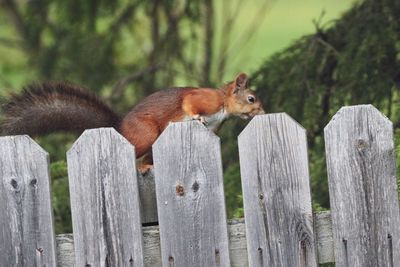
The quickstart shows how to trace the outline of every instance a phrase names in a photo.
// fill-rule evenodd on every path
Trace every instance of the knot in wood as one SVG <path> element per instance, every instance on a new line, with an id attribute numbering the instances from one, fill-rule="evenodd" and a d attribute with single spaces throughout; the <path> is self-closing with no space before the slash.
<path id="1" fill-rule="evenodd" d="M 196 181 L 195 181 L 192 186 L 192 190 L 195 192 L 197 192 L 199 189 L 199 183 Z"/>
<path id="2" fill-rule="evenodd" d="M 18 182 L 14 179 L 12 178 L 10 182 L 11 186 L 15 189 L 17 189 L 18 185 Z"/>
<path id="3" fill-rule="evenodd" d="M 363 150 L 367 148 L 368 144 L 365 140 L 362 139 L 358 139 L 356 143 L 356 145 L 359 150 Z"/>
<path id="4" fill-rule="evenodd" d="M 37 179 L 33 179 L 30 181 L 30 185 L 34 187 L 36 187 L 37 181 Z"/>
<path id="5" fill-rule="evenodd" d="M 185 192 L 184 191 L 184 187 L 180 184 L 179 183 L 176 187 L 176 194 L 179 196 L 184 196 Z"/>

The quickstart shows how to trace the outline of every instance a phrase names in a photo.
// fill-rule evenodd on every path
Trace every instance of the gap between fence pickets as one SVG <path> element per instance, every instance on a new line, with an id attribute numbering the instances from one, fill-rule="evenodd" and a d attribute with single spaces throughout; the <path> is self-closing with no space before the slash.
<path id="1" fill-rule="evenodd" d="M 318 253 L 318 263 L 320 264 L 334 262 L 331 216 L 329 211 L 317 212 L 314 217 L 314 228 L 315 240 Z M 246 240 L 244 219 L 236 219 L 228 221 L 229 246 L 231 262 L 232 266 L 248 266 Z M 159 237 L 159 230 L 158 226 L 148 226 L 143 228 L 145 266 L 162 266 L 161 259 L 161 253 Z M 56 236 L 57 250 L 57 256 L 58 266 L 67 267 L 74 266 L 74 257 L 73 234 L 61 234 Z"/>

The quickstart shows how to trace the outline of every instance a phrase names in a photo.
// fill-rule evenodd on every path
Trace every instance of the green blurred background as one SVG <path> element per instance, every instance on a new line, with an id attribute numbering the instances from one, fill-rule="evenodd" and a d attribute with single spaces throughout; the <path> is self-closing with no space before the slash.
<path id="1" fill-rule="evenodd" d="M 238 72 L 247 72 L 252 78 L 251 84 L 260 96 L 267 112 L 286 112 L 302 124 L 307 130 L 313 203 L 314 210 L 329 209 L 329 203 L 323 141 L 323 128 L 341 106 L 371 102 L 394 122 L 397 148 L 400 138 L 399 88 L 400 81 L 400 0 L 335 1 L 331 0 L 273 0 L 251 0 L 245 1 L 231 0 L 117 0 L 113 1 L 99 0 L 34 0 L 0 0 L 0 96 L 5 97 L 33 81 L 52 80 L 68 80 L 96 91 L 118 112 L 125 113 L 143 97 L 168 86 L 218 86 L 233 79 Z M 52 178 L 53 202 L 57 233 L 71 232 L 65 152 L 77 137 L 73 135 L 53 134 L 36 140 L 50 153 Z M 229 217 L 243 216 L 240 178 L 237 147 L 237 136 L 248 122 L 233 119 L 225 123 L 221 132 L 226 199 Z"/>

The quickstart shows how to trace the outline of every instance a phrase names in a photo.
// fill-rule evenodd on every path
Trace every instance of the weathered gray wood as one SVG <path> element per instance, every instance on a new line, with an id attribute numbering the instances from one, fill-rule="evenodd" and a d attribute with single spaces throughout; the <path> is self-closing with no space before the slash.
<path id="1" fill-rule="evenodd" d="M 328 263 L 334 262 L 334 248 L 332 236 L 332 223 L 331 218 L 330 211 L 325 211 L 314 214 L 314 228 L 315 240 L 317 248 L 318 262 L 319 264 Z"/>
<path id="2" fill-rule="evenodd" d="M 75 258 L 74 255 L 74 250 L 73 235 L 71 234 L 61 234 L 56 236 L 57 254 L 57 262 L 59 267 L 74 267 Z"/>
<path id="3" fill-rule="evenodd" d="M 228 222 L 229 245 L 232 267 L 241 267 L 248 266 L 246 237 L 245 232 L 245 225 L 243 219 L 233 220 Z M 325 255 L 319 258 L 319 264 L 334 262 L 330 212 L 316 213 L 314 220 L 315 225 L 321 225 L 314 230 L 319 234 L 315 235 L 319 238 L 317 241 L 319 254 Z M 143 227 L 144 255 L 146 267 L 157 267 L 162 266 L 161 261 L 161 252 L 158 226 Z M 72 234 L 57 235 L 57 257 L 59 266 L 64 267 L 73 267 L 73 241 Z"/>
<path id="4" fill-rule="evenodd" d="M 0 266 L 56 266 L 56 254 L 50 192 L 50 178 L 48 166 L 49 159 L 48 154 L 27 136 L 16 136 L 12 137 L 0 137 L 0 254 Z"/>
<path id="5" fill-rule="evenodd" d="M 238 220 L 231 220 L 228 225 L 231 260 L 232 258 L 231 267 L 241 267 L 248 266 L 246 245 L 244 220 L 240 219 Z M 146 267 L 157 267 L 162 266 L 161 259 L 161 253 L 159 231 L 158 226 L 149 226 L 143 228 L 144 252 L 144 263 Z M 57 246 L 58 265 L 61 267 L 73 267 L 73 241 L 72 234 L 64 234 L 56 236 Z"/>
<path id="6" fill-rule="evenodd" d="M 244 219 L 237 219 L 233 220 L 230 220 L 228 223 L 229 245 L 231 264 L 232 267 L 243 267 L 248 266 L 248 255 L 247 250 L 246 235 Z"/>
<path id="7" fill-rule="evenodd" d="M 161 259 L 161 258 L 160 235 L 158 226 L 151 226 L 147 227 L 144 227 L 143 230 L 144 248 L 145 262 L 145 266 L 148 267 L 155 267 L 162 266 Z"/>
<path id="8" fill-rule="evenodd" d="M 400 266 L 400 219 L 396 180 L 392 123 L 371 105 L 360 105 L 362 106 L 344 107 L 337 113 L 325 129 L 325 138 L 332 218 L 336 262 L 337 266 Z"/>
<path id="9" fill-rule="evenodd" d="M 280 113 L 255 117 L 239 136 L 239 150 L 245 214 L 246 222 L 246 232 L 250 266 L 316 266 L 316 258 L 314 245 L 313 224 L 309 179 L 306 134 L 304 129 L 296 122 L 284 113 Z"/>
<path id="10" fill-rule="evenodd" d="M 223 180 L 219 138 L 197 121 L 188 122 L 172 123 L 167 128 L 153 145 L 153 150 L 158 211 L 161 239 L 161 246 L 163 266 L 230 266 L 224 194 L 223 189 Z"/>
<path id="11" fill-rule="evenodd" d="M 74 235 L 76 266 L 84 266 L 88 263 L 92 266 L 143 266 L 143 251 L 138 186 L 135 165 L 135 155 L 133 147 L 112 128 L 99 128 L 101 129 L 86 130 L 67 153 L 72 218 Z"/>
<path id="12" fill-rule="evenodd" d="M 149 226 L 143 228 L 143 237 L 144 243 L 143 247 L 144 253 L 144 266 L 149 267 L 154 267 L 161 266 L 161 251 L 160 246 L 159 231 L 158 226 Z M 74 242 L 72 234 L 61 234 L 56 237 L 57 245 L 57 259 L 59 267 L 74 267 Z"/>
<path id="13" fill-rule="evenodd" d="M 157 204 L 156 199 L 155 185 L 154 174 L 154 170 L 152 169 L 145 174 L 137 173 L 139 189 L 140 202 L 141 206 L 141 216 L 143 224 L 153 224 L 158 222 Z"/>

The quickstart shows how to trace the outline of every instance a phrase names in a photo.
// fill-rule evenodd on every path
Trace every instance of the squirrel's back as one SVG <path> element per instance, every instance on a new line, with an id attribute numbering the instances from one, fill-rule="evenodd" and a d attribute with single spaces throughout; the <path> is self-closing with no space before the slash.
<path id="1" fill-rule="evenodd" d="M 27 87 L 19 94 L 14 94 L 2 104 L 2 120 L 0 124 L 0 131 L 2 135 L 8 135 L 27 134 L 33 136 L 42 135 L 58 131 L 70 131 L 79 133 L 89 128 L 108 127 L 116 127 L 120 120 L 119 116 L 114 112 L 103 102 L 88 90 L 84 90 L 80 88 L 67 83 L 53 82 L 38 84 L 34 84 Z"/>

